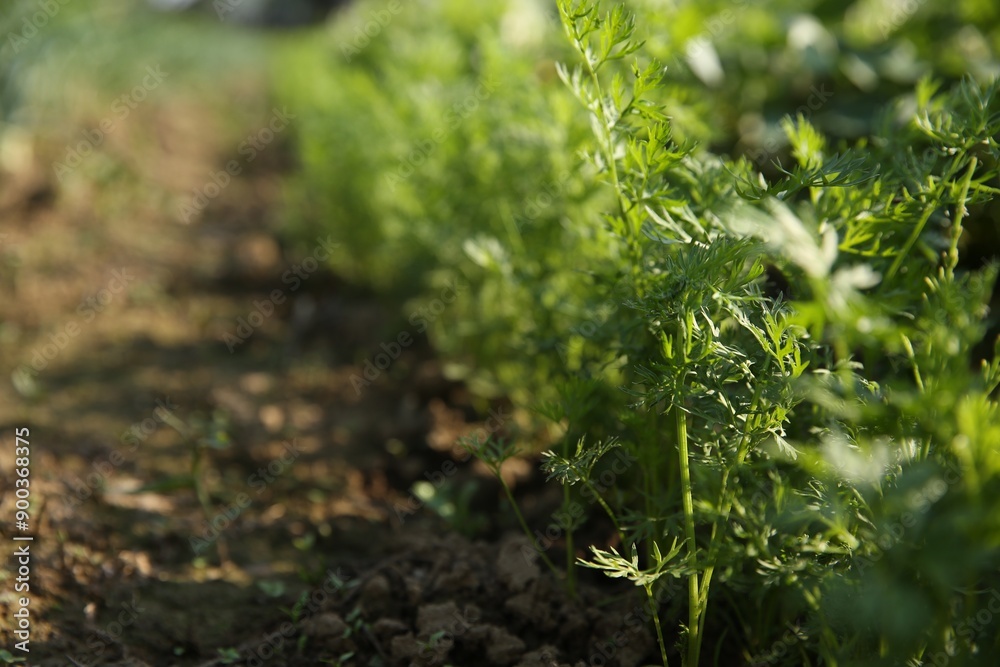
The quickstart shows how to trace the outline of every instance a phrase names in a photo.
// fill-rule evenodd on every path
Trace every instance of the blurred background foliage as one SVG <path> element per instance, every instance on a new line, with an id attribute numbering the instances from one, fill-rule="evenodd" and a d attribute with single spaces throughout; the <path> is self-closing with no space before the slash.
<path id="1" fill-rule="evenodd" d="M 371 39 L 363 32 L 386 6 L 378 2 L 353 4 L 337 13 L 326 29 L 283 40 L 277 51 L 277 96 L 304 113 L 297 128 L 303 171 L 290 188 L 295 201 L 288 227 L 308 237 L 319 220 L 346 242 L 337 270 L 404 298 L 433 290 L 459 273 L 475 287 L 432 328 L 435 343 L 453 362 L 449 369 L 484 394 L 518 395 L 527 388 L 544 402 L 562 368 L 550 367 L 546 346 L 568 352 L 571 368 L 586 357 L 604 369 L 616 356 L 601 337 L 601 305 L 610 299 L 591 274 L 559 271 L 569 257 L 580 268 L 614 250 L 598 215 L 611 201 L 607 192 L 589 186 L 576 155 L 591 150 L 586 118 L 577 113 L 554 69 L 570 55 L 553 5 L 523 0 L 475 7 L 446 1 L 406 3 Z M 967 75 L 984 82 L 997 74 L 997 11 L 976 2 L 654 2 L 630 3 L 639 14 L 644 59 L 655 57 L 668 67 L 665 85 L 652 95 L 670 116 L 676 139 L 734 158 L 744 155 L 769 178 L 780 175 L 773 163 L 791 160 L 781 118 L 800 113 L 827 136 L 831 147 L 873 134 L 890 102 L 902 97 L 899 119 L 913 108 L 915 83 L 927 75 L 948 85 Z M 451 128 L 454 110 L 483 81 L 495 82 L 497 92 Z M 992 214 L 969 223 L 976 240 L 996 241 Z M 571 330 L 587 322 L 594 331 L 585 336 Z"/>
<path id="2" fill-rule="evenodd" d="M 177 126 L 194 105 L 219 118 L 217 134 L 177 140 L 176 153 L 211 155 L 213 147 L 238 145 L 237 128 L 250 127 L 276 103 L 295 111 L 295 152 L 302 168 L 288 182 L 282 233 L 307 245 L 323 230 L 344 243 L 334 264 L 338 273 L 403 300 L 432 293 L 460 274 L 477 286 L 431 326 L 435 342 L 455 361 L 449 369 L 487 395 L 516 393 L 529 384 L 551 384 L 552 373 L 527 334 L 548 331 L 578 357 L 584 338 L 568 332 L 569 326 L 593 319 L 594 305 L 606 302 L 585 274 L 568 275 L 558 269 L 565 257 L 600 255 L 608 245 L 597 216 L 608 194 L 588 187 L 579 174 L 577 153 L 588 148 L 589 130 L 556 75 L 554 64 L 569 55 L 554 5 L 536 0 L 475 4 L 444 0 L 270 3 L 252 0 L 62 3 L 19 0 L 5 4 L 0 100 L 6 161 L 37 151 L 40 164 L 57 162 L 63 146 L 108 115 L 113 98 L 137 83 L 148 65 L 158 64 L 170 77 L 137 112 L 150 123 Z M 983 82 L 998 73 L 998 8 L 988 0 L 706 1 L 638 0 L 629 4 L 640 14 L 644 58 L 656 57 L 669 68 L 657 100 L 672 118 L 675 138 L 733 157 L 745 155 L 766 174 L 775 175 L 773 163 L 789 156 L 781 118 L 800 112 L 833 141 L 869 136 L 889 100 L 909 96 L 921 76 L 952 83 L 967 74 Z M 151 135 L 135 122 L 114 133 L 56 193 L 73 193 L 83 183 L 142 179 L 151 205 L 179 208 L 204 179 L 142 152 Z M 494 369 L 475 368 L 461 358 L 495 360 Z M 544 322 L 524 317 L 523 302 L 540 305 L 531 311 Z M 488 271 L 504 277 L 480 290 Z M 481 85 L 492 87 L 487 100 L 474 97 Z M 977 236 L 995 243 L 995 225 Z M 44 21 L 29 40 L 15 37 Z M 593 224 L 566 225 L 567 220 L 590 219 Z"/>

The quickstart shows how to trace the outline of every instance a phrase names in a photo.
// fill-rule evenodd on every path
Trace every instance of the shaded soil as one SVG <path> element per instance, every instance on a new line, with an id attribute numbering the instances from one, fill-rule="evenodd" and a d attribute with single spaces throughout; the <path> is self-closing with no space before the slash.
<path id="1" fill-rule="evenodd" d="M 31 431 L 31 665 L 301 665 L 321 663 L 351 665 L 638 665 L 658 654 L 634 589 L 584 575 L 576 598 L 537 561 L 487 471 L 455 445 L 461 435 L 513 429 L 507 405 L 476 402 L 462 385 L 445 380 L 428 342 L 420 337 L 367 385 L 357 382 L 381 347 L 405 329 L 406 313 L 306 262 L 313 248 L 289 248 L 278 235 L 279 175 L 289 167 L 278 146 L 244 178 L 231 184 L 192 224 L 181 224 L 162 202 L 126 192 L 127 209 L 109 208 L 98 186 L 58 196 L 42 170 L 3 179 L 2 282 L 9 296 L 0 303 L 2 368 L 0 429 L 11 442 L 15 427 Z M 559 503 L 558 491 L 544 485 L 532 460 L 511 459 L 504 470 L 533 526 L 546 527 Z M 13 447 L 0 452 L 2 543 L 14 536 Z M 0 583 L 5 646 L 17 597 L 10 567 Z M 557 540 L 548 556 L 564 563 L 563 544 Z M 214 158 L 206 155 L 190 172 L 203 174 Z M 598 539 L 607 529 L 590 524 L 583 531 Z M 302 278 L 294 289 L 288 271 Z"/>

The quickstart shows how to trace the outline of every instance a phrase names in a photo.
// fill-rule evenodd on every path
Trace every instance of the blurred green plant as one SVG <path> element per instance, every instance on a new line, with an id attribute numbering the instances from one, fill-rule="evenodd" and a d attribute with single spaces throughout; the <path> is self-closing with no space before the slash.
<path id="1" fill-rule="evenodd" d="M 1000 559 L 997 392 L 1000 364 L 985 337 L 997 265 L 964 259 L 995 219 L 997 186 L 997 12 L 976 2 L 915 3 L 912 13 L 886 2 L 674 2 L 635 1 L 603 13 L 595 4 L 559 1 L 557 15 L 538 2 L 494 3 L 463 15 L 463 3 L 444 1 L 399 14 L 347 62 L 339 51 L 365 16 L 361 3 L 323 33 L 280 48 L 278 95 L 303 111 L 297 130 L 304 173 L 290 184 L 292 231 L 309 240 L 319 224 L 345 242 L 335 268 L 408 304 L 402 312 L 417 312 L 457 276 L 471 287 L 432 320 L 415 318 L 445 359 L 447 371 L 484 397 L 502 394 L 533 415 L 534 446 L 550 444 L 544 470 L 564 486 L 563 510 L 580 497 L 592 498 L 616 528 L 618 545 L 599 545 L 587 564 L 642 585 L 654 607 L 661 661 L 767 664 L 921 664 L 943 654 L 956 663 L 989 664 L 1000 634 L 991 624 L 967 625 L 997 581 Z M 661 619 L 655 590 L 663 577 L 685 581 L 684 618 Z M 598 491 L 604 455 L 617 446 L 640 462 Z M 472 447 L 497 477 L 514 444 L 498 440 Z M 577 556 L 572 525 L 564 534 L 569 563 Z M 519 523 L 533 541 L 531 528 L 505 485 Z"/>
<path id="2" fill-rule="evenodd" d="M 240 658 L 240 651 L 232 646 L 228 648 L 221 648 L 217 649 L 218 659 L 222 664 L 235 664 Z"/>
<path id="3" fill-rule="evenodd" d="M 0 660 L 5 664 L 15 664 L 26 661 L 24 657 L 16 657 L 5 649 L 0 650 Z"/>

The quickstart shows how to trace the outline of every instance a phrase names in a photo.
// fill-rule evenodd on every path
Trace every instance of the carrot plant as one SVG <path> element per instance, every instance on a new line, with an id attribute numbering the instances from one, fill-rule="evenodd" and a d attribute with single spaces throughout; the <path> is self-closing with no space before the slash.
<path id="1" fill-rule="evenodd" d="M 766 651 L 767 628 L 755 627 L 740 604 L 715 594 L 715 581 L 787 609 L 764 617 L 765 623 L 807 618 L 792 665 L 816 655 L 826 664 L 857 664 L 862 658 L 918 660 L 935 641 L 947 640 L 954 618 L 941 611 L 964 596 L 967 608 L 996 572 L 997 553 L 979 541 L 980 560 L 964 572 L 952 566 L 948 584 L 934 591 L 928 573 L 912 568 L 909 594 L 922 621 L 916 628 L 885 622 L 863 628 L 836 606 L 851 588 L 856 594 L 880 528 L 893 520 L 882 513 L 884 499 L 937 470 L 924 464 L 967 463 L 948 492 L 981 507 L 980 466 L 996 470 L 1000 435 L 994 391 L 1000 382 L 996 359 L 977 373 L 969 371 L 970 347 L 980 340 L 996 266 L 961 275 L 956 273 L 964 217 L 996 194 L 998 109 L 994 102 L 999 87 L 966 82 L 949 95 L 936 95 L 931 83 L 922 83 L 915 95 L 917 110 L 902 124 L 887 114 L 874 142 L 832 154 L 823 137 L 801 116 L 784 123 L 794 162 L 772 183 L 744 163 L 730 164 L 671 140 L 670 120 L 650 97 L 666 74 L 660 63 L 631 58 L 641 49 L 635 19 L 621 5 L 604 14 L 593 3 L 560 1 L 563 26 L 578 55 L 577 64 L 559 68 L 560 76 L 591 118 L 595 146 L 587 157 L 615 199 L 605 218 L 624 259 L 605 279 L 626 281 L 631 291 L 621 331 L 632 332 L 638 317 L 646 334 L 628 350 L 624 388 L 635 398 L 631 412 L 621 415 L 622 430 L 642 464 L 641 493 L 626 495 L 617 509 L 633 558 L 596 548 L 586 565 L 635 582 L 653 599 L 652 585 L 662 576 L 687 579 L 687 619 L 681 625 L 681 664 L 700 666 L 706 634 L 720 641 L 727 631 L 744 632 L 746 644 Z M 706 630 L 711 603 L 729 605 L 738 623 Z M 922 555 L 923 541 L 905 532 L 890 543 L 898 554 Z M 777 292 L 765 282 L 768 268 L 793 278 L 789 294 Z M 938 645 L 974 656 L 983 648 L 969 641 Z M 982 513 L 980 529 L 997 536 L 994 520 Z M 662 661 L 668 662 L 668 647 L 657 622 Z M 641 567 L 636 545 L 645 545 L 645 567 Z"/>
<path id="2" fill-rule="evenodd" d="M 592 160 L 615 194 L 616 206 L 606 218 L 628 257 L 620 275 L 633 287 L 632 313 L 646 323 L 646 342 L 629 359 L 634 368 L 630 390 L 635 399 L 631 438 L 643 470 L 642 522 L 631 535 L 633 542 L 645 542 L 650 569 L 642 570 L 613 551 L 594 550 L 595 560 L 588 565 L 640 582 L 653 600 L 652 584 L 661 576 L 684 576 L 688 582 L 685 664 L 698 665 L 711 585 L 716 568 L 730 566 L 733 554 L 723 552 L 738 479 L 750 453 L 767 440 L 783 442 L 785 417 L 801 399 L 790 388 L 810 363 L 803 359 L 806 333 L 789 321 L 787 307 L 779 300 L 766 299 L 760 290 L 765 254 L 759 244 L 726 232 L 722 219 L 701 219 L 682 171 L 693 151 L 673 144 L 668 117 L 644 98 L 664 77 L 661 64 L 633 65 L 631 84 L 619 72 L 606 77 L 606 68 L 638 51 L 634 20 L 620 5 L 603 17 L 593 5 L 561 3 L 560 10 L 566 30 L 583 63 L 559 69 L 561 77 L 593 118 L 597 147 Z M 658 542 L 673 535 L 683 543 L 683 551 L 672 547 L 664 558 Z M 667 661 L 664 639 L 658 628 L 662 660 Z M 695 535 L 704 525 L 710 529 L 706 540 Z"/>
<path id="3" fill-rule="evenodd" d="M 431 338 L 452 377 L 465 380 L 479 397 L 507 395 L 516 408 L 507 433 L 524 433 L 517 446 L 549 448 L 541 466 L 563 492 L 564 524 L 557 540 L 538 540 L 530 516 L 514 512 L 547 566 L 560 571 L 553 544 L 567 554 L 566 583 L 573 590 L 579 520 L 603 520 L 614 536 L 580 563 L 640 585 L 648 597 L 663 665 L 986 664 L 998 651 L 998 624 L 981 622 L 1000 583 L 998 363 L 987 333 L 996 268 L 979 249 L 996 232 L 998 85 L 985 76 L 942 84 L 904 76 L 873 52 L 861 18 L 879 7 L 819 0 L 810 16 L 788 1 L 729 2 L 628 3 L 636 12 L 560 0 L 557 14 L 535 3 L 477 5 L 474 22 L 460 0 L 445 0 L 399 16 L 349 64 L 338 62 L 339 42 L 321 34 L 286 49 L 280 96 L 301 112 L 303 175 L 292 190 L 294 223 L 310 232 L 317 219 L 345 243 L 335 269 L 406 298 L 401 325 Z M 904 60 L 908 42 L 946 78 L 966 55 L 936 48 L 925 31 L 936 16 L 951 34 L 974 3 L 927 4 L 912 17 L 882 13 L 888 49 Z M 825 108 L 794 98 L 780 122 L 767 123 L 763 148 L 734 135 L 734 126 L 768 118 L 801 79 L 822 92 Z M 470 287 L 433 318 L 412 318 L 456 276 Z M 472 443 L 496 475 L 514 443 Z M 731 76 L 711 84 L 710 50 L 686 48 L 701 32 Z M 843 120 L 861 97 L 865 119 L 860 125 Z M 784 62 L 794 63 L 795 82 L 773 75 Z M 618 452 L 633 462 L 605 479 Z M 332 36 L 350 35 L 355 26 L 347 14 Z M 983 17 L 980 34 L 995 35 L 995 17 Z"/>

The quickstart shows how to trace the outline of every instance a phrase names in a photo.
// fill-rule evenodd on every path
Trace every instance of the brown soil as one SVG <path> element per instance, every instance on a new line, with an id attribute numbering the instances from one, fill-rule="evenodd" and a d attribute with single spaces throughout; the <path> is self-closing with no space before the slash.
<path id="1" fill-rule="evenodd" d="M 278 234 L 278 179 L 287 166 L 278 146 L 187 226 L 162 201 L 133 194 L 125 211 L 114 212 L 98 185 L 57 196 L 43 169 L 2 180 L 4 216 L 0 274 L 7 296 L 0 304 L 0 344 L 5 382 L 0 383 L 0 428 L 6 445 L 0 455 L 2 542 L 13 545 L 14 429 L 28 426 L 31 433 L 31 665 L 518 665 L 522 667 L 592 664 L 635 666 L 658 655 L 634 588 L 609 585 L 601 576 L 583 577 L 576 599 L 532 557 L 494 481 L 454 446 L 458 437 L 489 426 L 489 409 L 504 415 L 505 405 L 476 403 L 460 384 L 448 382 L 426 340 L 420 339 L 360 392 L 353 381 L 406 320 L 398 304 L 385 304 L 318 268 L 294 290 L 282 277 L 310 251 L 285 247 Z M 533 460 L 514 459 L 505 468 L 533 525 L 545 528 L 560 494 L 542 483 Z M 276 289 L 285 297 L 245 341 L 229 349 L 224 337 Z M 417 482 L 426 481 L 453 509 L 447 522 L 411 492 Z M 17 598 L 9 568 L 0 589 L 5 646 L 14 644 L 7 631 Z M 205 507 L 199 501 L 191 472 L 197 455 Z M 558 541 L 548 555 L 564 563 Z"/>

